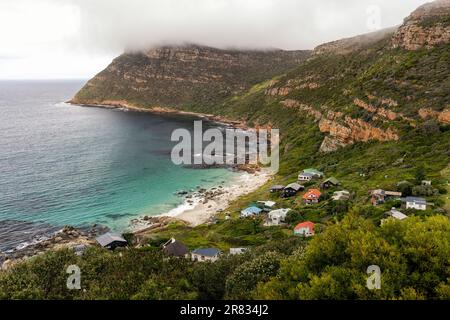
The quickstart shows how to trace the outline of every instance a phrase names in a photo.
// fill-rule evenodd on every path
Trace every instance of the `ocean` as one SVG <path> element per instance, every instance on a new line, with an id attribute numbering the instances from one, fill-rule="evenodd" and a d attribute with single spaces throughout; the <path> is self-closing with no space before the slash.
<path id="1" fill-rule="evenodd" d="M 177 166 L 171 162 L 170 153 L 175 142 L 170 141 L 172 131 L 178 128 L 193 130 L 194 117 L 177 115 L 159 115 L 110 109 L 75 106 L 63 103 L 72 97 L 83 85 L 84 81 L 0 81 L 0 251 L 5 251 L 35 241 L 67 225 L 78 227 L 88 227 L 95 224 L 107 227 L 115 231 L 126 231 L 132 219 L 144 215 L 156 215 L 166 213 L 180 206 L 184 199 L 174 194 L 181 190 L 193 190 L 199 187 L 208 188 L 231 180 L 238 174 L 226 169 L 196 169 Z M 212 123 L 204 124 L 204 129 L 219 125 Z"/>

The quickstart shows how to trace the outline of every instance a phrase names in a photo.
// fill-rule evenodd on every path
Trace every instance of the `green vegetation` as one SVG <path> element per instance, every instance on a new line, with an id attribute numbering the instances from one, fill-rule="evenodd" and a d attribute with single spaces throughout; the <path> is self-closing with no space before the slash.
<path id="1" fill-rule="evenodd" d="M 224 299 L 446 299 L 450 299 L 450 263 L 448 257 L 448 249 L 450 245 L 450 222 L 446 217 L 412 218 L 404 222 L 390 220 L 379 227 L 359 216 L 357 212 L 353 212 L 340 223 L 328 228 L 308 243 L 298 237 L 281 240 L 272 240 L 242 255 L 225 256 L 214 263 L 195 263 L 183 258 L 163 258 L 161 251 L 152 247 L 123 249 L 112 252 L 103 249 L 91 248 L 81 258 L 68 250 L 52 252 L 31 259 L 17 266 L 7 273 L 0 273 L 0 299 Z M 81 268 L 81 290 L 66 290 L 67 266 L 75 264 Z M 372 291 L 366 288 L 367 268 L 371 265 L 378 265 L 381 269 L 381 290 Z"/>
<path id="2" fill-rule="evenodd" d="M 289 71 L 270 68 L 270 76 L 259 73 L 238 74 L 248 91 L 228 90 L 226 81 L 217 87 L 212 84 L 196 87 L 180 85 L 169 89 L 162 81 L 143 95 L 123 84 L 121 75 L 106 69 L 77 95 L 77 99 L 124 100 L 147 108 L 155 104 L 181 106 L 185 110 L 209 113 L 244 121 L 251 126 L 270 125 L 280 129 L 282 142 L 280 170 L 271 184 L 285 185 L 297 181 L 298 172 L 306 168 L 313 167 L 339 180 L 342 185 L 323 191 L 320 203 L 308 206 L 302 202 L 301 195 L 286 199 L 270 193 L 267 185 L 231 203 L 227 211 L 219 215 L 216 223 L 192 227 L 177 221 L 149 235 L 143 248 L 130 248 L 113 252 L 92 248 L 80 258 L 69 251 L 50 252 L 21 263 L 7 272 L 0 273 L 0 299 L 44 298 L 49 299 L 450 299 L 450 231 L 449 168 L 450 126 L 435 119 L 421 119 L 418 111 L 424 107 L 438 113 L 449 107 L 450 66 L 450 44 L 414 51 L 390 48 L 387 39 L 344 55 L 315 55 Z M 355 143 L 346 146 L 333 153 L 320 153 L 319 149 L 325 136 L 319 129 L 317 121 L 301 109 L 284 107 L 280 102 L 290 98 L 321 113 L 338 112 L 344 117 L 362 120 L 382 130 L 395 129 L 399 136 L 399 141 Z M 195 263 L 187 260 L 164 257 L 159 246 L 172 236 L 192 249 L 199 247 L 217 247 L 225 252 L 232 247 L 248 247 L 252 249 L 242 255 L 232 256 L 225 255 L 214 263 Z M 403 221 L 386 220 L 386 212 L 393 207 L 400 208 L 402 203 L 394 199 L 374 208 L 369 201 L 369 189 L 401 191 L 404 196 L 423 196 L 429 204 L 426 211 L 402 210 L 409 218 Z M 259 200 L 277 201 L 277 208 L 291 208 L 285 226 L 265 227 L 262 218 L 239 219 L 239 211 Z M 114 63 L 137 75 L 148 62 L 145 55 L 123 55 Z M 69 264 L 77 264 L 83 272 L 82 291 L 65 290 L 66 269 Z M 293 227 L 304 220 L 316 223 L 316 234 L 310 241 L 293 236 Z M 367 268 L 370 264 L 381 267 L 381 290 L 372 291 L 366 288 Z M 356 105 L 354 99 L 360 99 L 377 110 L 388 110 L 396 114 L 395 119 L 385 118 Z M 331 201 L 332 192 L 345 189 L 351 193 L 350 201 Z M 274 87 L 291 89 L 284 95 L 267 95 L 266 90 Z M 161 90 L 167 90 L 163 100 L 152 100 Z M 307 183 L 308 188 L 318 188 L 320 181 Z M 422 186 L 422 180 L 431 180 L 432 186 Z M 423 25 L 430 26 L 438 22 L 425 20 Z"/>
<path id="3" fill-rule="evenodd" d="M 438 16 L 432 16 L 426 17 L 420 21 L 419 25 L 424 28 L 427 29 L 435 26 L 439 24 L 443 26 L 441 27 L 447 28 L 450 24 L 450 17 L 446 15 L 440 15 Z"/>

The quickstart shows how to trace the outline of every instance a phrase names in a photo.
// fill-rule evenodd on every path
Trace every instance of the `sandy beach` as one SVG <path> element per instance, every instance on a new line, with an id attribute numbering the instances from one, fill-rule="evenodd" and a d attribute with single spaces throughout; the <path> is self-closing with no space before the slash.
<path id="1" fill-rule="evenodd" d="M 231 202 L 244 195 L 253 192 L 265 184 L 272 179 L 273 173 L 268 169 L 262 169 L 261 171 L 254 173 L 243 172 L 227 185 L 214 187 L 210 189 L 187 195 L 183 203 L 179 206 L 168 212 L 151 218 L 175 218 L 186 222 L 191 226 L 197 226 L 205 223 L 209 221 L 217 214 L 226 210 Z M 147 217 L 135 220 L 132 226 L 133 232 L 140 233 L 146 230 L 154 224 L 154 220 Z"/>
<path id="2" fill-rule="evenodd" d="M 185 211 L 175 216 L 177 218 L 187 222 L 191 225 L 194 226 L 205 223 L 212 217 L 219 212 L 226 210 L 230 202 L 234 201 L 241 196 L 252 192 L 268 182 L 272 177 L 269 171 L 262 171 L 254 174 L 244 173 L 237 179 L 236 183 L 231 186 L 223 188 L 223 192 L 211 197 L 205 201 L 201 201 L 194 206 L 194 208 Z"/>

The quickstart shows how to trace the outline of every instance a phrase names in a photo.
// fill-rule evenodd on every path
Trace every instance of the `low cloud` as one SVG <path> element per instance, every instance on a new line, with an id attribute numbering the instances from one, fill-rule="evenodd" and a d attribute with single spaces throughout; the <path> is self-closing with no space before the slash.
<path id="1" fill-rule="evenodd" d="M 141 49 L 164 44 L 193 43 L 223 48 L 259 48 L 310 49 L 325 42 L 369 32 L 375 27 L 383 28 L 399 24 L 413 10 L 428 0 L 224 0 L 13 0 L 0 0 L 0 78 L 29 78 L 90 77 L 105 67 L 113 57 L 128 49 Z"/>
<path id="2" fill-rule="evenodd" d="M 125 48 L 141 48 L 160 44 L 189 42 L 219 47 L 264 48 L 276 47 L 286 49 L 310 49 L 324 42 L 372 31 L 368 22 L 373 14 L 370 8 L 379 8 L 379 27 L 387 27 L 402 23 L 403 18 L 426 0 L 312 0 L 305 1 L 297 0 L 123 0 L 64 0 L 79 8 L 81 23 L 81 42 L 89 47 L 105 50 L 121 50 Z"/>

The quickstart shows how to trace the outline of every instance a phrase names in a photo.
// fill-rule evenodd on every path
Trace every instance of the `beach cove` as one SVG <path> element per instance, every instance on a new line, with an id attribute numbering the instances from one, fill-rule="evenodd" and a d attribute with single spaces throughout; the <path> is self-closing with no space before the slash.
<path id="1" fill-rule="evenodd" d="M 210 127 L 235 125 L 211 119 L 202 115 L 153 112 L 146 113 L 117 106 L 109 110 L 98 108 L 76 106 L 64 103 L 83 83 L 74 81 L 57 82 L 3 82 L 5 95 L 2 106 L 5 133 L 0 140 L 3 152 L 0 169 L 3 175 L 2 186 L 3 193 L 0 197 L 0 251 L 23 250 L 43 243 L 52 246 L 53 240 L 60 238 L 65 226 L 89 231 L 93 226 L 101 230 L 107 229 L 119 232 L 141 231 L 150 225 L 142 218 L 160 216 L 183 220 L 193 226 L 208 222 L 217 213 L 226 209 L 229 202 L 261 186 L 270 179 L 270 173 L 264 171 L 252 173 L 224 168 L 199 169 L 173 165 L 170 161 L 170 132 L 177 127 L 190 128 L 194 120 L 200 118 Z M 7 97 L 18 96 L 17 91 L 26 93 L 20 98 L 9 101 Z M 33 123 L 29 123 L 30 117 L 40 118 Z M 87 238 L 96 234 L 85 231 Z M 188 191 L 185 196 L 178 193 L 183 190 Z"/>

